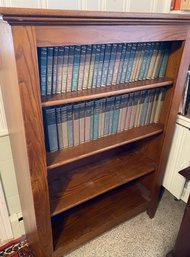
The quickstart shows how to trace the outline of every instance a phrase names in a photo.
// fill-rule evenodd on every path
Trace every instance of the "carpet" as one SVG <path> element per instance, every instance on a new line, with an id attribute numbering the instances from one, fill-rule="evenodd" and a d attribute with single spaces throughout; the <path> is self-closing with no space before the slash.
<path id="1" fill-rule="evenodd" d="M 5 245 L 0 248 L 0 257 L 33 257 L 33 255 L 31 249 L 30 249 L 28 244 L 26 240 L 22 240 L 24 241 L 17 242 L 13 241 Z"/>

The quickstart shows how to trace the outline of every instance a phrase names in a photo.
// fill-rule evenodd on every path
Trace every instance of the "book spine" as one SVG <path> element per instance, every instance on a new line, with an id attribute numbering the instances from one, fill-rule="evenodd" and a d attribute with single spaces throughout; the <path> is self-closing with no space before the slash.
<path id="1" fill-rule="evenodd" d="M 111 44 L 106 44 L 105 50 L 105 54 L 104 59 L 102 71 L 101 86 L 106 86 L 108 73 L 109 64 L 110 60 L 111 52 Z"/>
<path id="2" fill-rule="evenodd" d="M 128 93 L 128 104 L 126 117 L 125 122 L 125 128 L 123 129 L 127 130 L 129 129 L 130 123 L 131 114 L 132 106 L 134 95 L 134 93 L 130 93 L 129 95 Z"/>
<path id="3" fill-rule="evenodd" d="M 79 107 L 80 109 L 80 119 L 79 123 L 80 131 L 79 136 L 80 134 L 80 144 L 83 143 L 84 143 L 85 139 L 85 102 L 81 102 Z"/>
<path id="4" fill-rule="evenodd" d="M 154 100 L 155 90 L 150 90 L 149 103 L 149 105 L 147 113 L 146 121 L 146 125 L 151 123 L 151 116 L 153 108 Z"/>
<path id="5" fill-rule="evenodd" d="M 99 117 L 99 137 L 103 137 L 104 133 L 104 122 L 105 114 L 106 102 L 106 98 L 103 98 L 101 101 L 101 105 Z"/>
<path id="6" fill-rule="evenodd" d="M 63 93 L 67 91 L 67 84 L 68 68 L 69 52 L 69 46 L 65 46 L 64 49 L 63 63 L 62 70 L 62 90 L 61 90 Z"/>
<path id="7" fill-rule="evenodd" d="M 68 63 L 68 67 L 67 82 L 67 92 L 70 92 L 72 88 L 72 82 L 73 68 L 74 56 L 75 46 L 70 46 L 69 49 Z"/>
<path id="8" fill-rule="evenodd" d="M 144 54 L 142 60 L 142 62 L 139 75 L 139 80 L 143 80 L 144 78 L 144 77 L 146 70 L 147 63 L 149 58 L 150 44 L 148 43 L 144 43 Z"/>
<path id="9" fill-rule="evenodd" d="M 126 50 L 126 45 L 127 45 L 125 42 L 123 45 L 122 43 L 122 48 L 120 60 L 119 67 L 117 75 L 117 79 L 116 82 L 117 84 L 121 83 L 121 79 L 123 67 L 124 62 L 125 58 Z"/>
<path id="10" fill-rule="evenodd" d="M 44 121 L 45 135 L 45 139 L 46 147 L 47 151 L 53 152 L 58 150 L 58 139 L 57 130 L 56 117 L 55 108 L 51 108 L 53 107 L 44 109 Z"/>
<path id="11" fill-rule="evenodd" d="M 156 75 L 158 67 L 159 62 L 161 57 L 162 45 L 163 44 L 159 43 L 159 48 L 158 49 L 156 58 L 153 71 L 152 74 L 152 79 L 156 78 Z"/>
<path id="12" fill-rule="evenodd" d="M 94 129 L 94 101 L 91 101 L 90 117 L 90 140 L 94 140 L 93 139 L 94 130 L 93 132 Z"/>
<path id="13" fill-rule="evenodd" d="M 76 91 L 78 90 L 77 85 L 78 87 L 78 78 L 79 72 L 80 62 L 80 58 L 81 46 L 75 46 L 74 55 L 73 67 L 72 82 L 71 91 Z"/>
<path id="14" fill-rule="evenodd" d="M 113 96 L 111 97 L 109 98 L 111 98 L 110 103 L 110 109 L 109 113 L 110 111 L 109 117 L 110 115 L 109 122 L 109 126 L 108 135 L 112 134 L 112 128 L 113 120 L 114 116 L 113 118 L 114 113 L 114 109 L 115 97 Z"/>
<path id="15" fill-rule="evenodd" d="M 117 44 L 112 44 L 111 51 L 110 60 L 108 70 L 107 80 L 106 85 L 110 85 L 112 84 L 112 80 L 114 67 L 116 55 L 117 48 Z"/>
<path id="16" fill-rule="evenodd" d="M 90 88 L 88 89 L 92 88 L 92 84 L 93 76 L 95 61 L 96 55 L 96 45 L 93 45 L 92 48 L 91 58 L 90 63 L 89 74 L 88 79 L 88 83 L 87 88 Z"/>
<path id="17" fill-rule="evenodd" d="M 99 117 L 101 105 L 101 99 L 97 99 L 99 100 L 95 100 L 94 105 L 94 123 L 93 121 L 94 125 L 93 134 L 93 139 L 96 140 L 99 136 Z"/>
<path id="18" fill-rule="evenodd" d="M 67 148 L 68 146 L 68 136 L 67 121 L 67 105 L 63 105 L 61 108 L 61 114 L 62 128 L 63 144 L 63 148 Z"/>
<path id="19" fill-rule="evenodd" d="M 40 51 L 40 59 L 39 57 L 40 61 L 40 82 L 41 96 L 45 96 L 47 93 L 47 47 L 41 47 L 39 53 Z"/>
<path id="20" fill-rule="evenodd" d="M 94 64 L 94 68 L 92 82 L 92 88 L 96 88 L 97 86 L 98 70 L 100 58 L 101 45 L 97 45 L 96 48 L 95 60 Z"/>
<path id="21" fill-rule="evenodd" d="M 159 72 L 158 78 L 159 77 L 164 77 L 166 69 L 167 64 L 170 51 L 171 45 L 170 43 L 166 43 L 164 51 L 164 55 L 161 65 Z"/>
<path id="22" fill-rule="evenodd" d="M 84 46 L 81 46 L 81 50 L 80 63 L 79 71 L 78 80 L 78 90 L 82 90 L 83 89 L 83 85 L 84 71 L 85 63 L 86 49 L 86 45 L 82 45 Z"/>
<path id="23" fill-rule="evenodd" d="M 167 90 L 163 88 L 160 93 L 159 96 L 156 109 L 154 120 L 155 123 L 158 123 L 159 121 L 162 108 L 164 100 L 165 100 L 166 91 Z"/>
<path id="24" fill-rule="evenodd" d="M 145 125 L 146 117 L 146 115 L 148 107 L 148 103 L 149 95 L 148 90 L 145 90 L 144 94 L 142 95 L 144 96 L 142 110 L 140 120 L 140 125 L 143 126 Z"/>
<path id="25" fill-rule="evenodd" d="M 56 109 L 56 121 L 57 125 L 58 137 L 58 141 L 59 149 L 62 149 L 63 147 L 63 139 L 62 128 L 61 113 L 61 108 L 59 107 L 57 108 Z"/>
<path id="26" fill-rule="evenodd" d="M 153 123 L 154 121 L 155 113 L 158 99 L 160 90 L 158 87 L 157 89 L 155 89 L 153 102 L 152 111 L 151 112 L 150 123 Z"/>
<path id="27" fill-rule="evenodd" d="M 125 79 L 128 66 L 129 59 L 131 51 L 132 46 L 133 45 L 129 43 L 128 45 L 127 43 L 126 51 L 124 59 L 122 72 L 121 77 L 121 81 L 119 82 L 124 83 L 125 81 Z"/>
<path id="28" fill-rule="evenodd" d="M 141 43 L 137 43 L 136 45 L 136 49 L 134 57 L 134 61 L 133 62 L 131 74 L 130 79 L 130 81 L 135 81 L 136 72 L 139 60 L 139 56 L 141 45 Z"/>
<path id="29" fill-rule="evenodd" d="M 138 93 L 140 92 L 135 92 L 133 96 L 132 104 L 131 109 L 130 121 L 129 126 L 130 129 L 134 127 L 135 123 L 136 108 L 137 107 L 138 97 Z"/>
<path id="30" fill-rule="evenodd" d="M 87 89 L 88 87 L 88 79 L 90 67 L 91 57 L 92 47 L 91 45 L 87 45 L 86 51 L 85 64 L 84 70 L 83 85 L 83 89 Z"/>
<path id="31" fill-rule="evenodd" d="M 113 73 L 112 84 L 116 84 L 117 83 L 118 71 L 119 69 L 121 56 L 122 50 L 123 45 L 121 44 L 117 44 L 117 49 L 115 61 Z"/>
<path id="32" fill-rule="evenodd" d="M 112 127 L 112 131 L 111 129 L 112 134 L 113 134 L 117 133 L 118 127 L 119 116 L 120 110 L 121 97 L 120 95 L 115 97 L 114 108 L 113 114 Z"/>
<path id="33" fill-rule="evenodd" d="M 139 43 L 138 45 L 138 49 L 137 62 L 135 69 L 134 76 L 134 81 L 138 81 L 139 77 L 140 70 L 142 62 L 144 51 L 144 45 L 143 43 Z"/>
<path id="34" fill-rule="evenodd" d="M 53 52 L 53 67 L 52 74 L 53 72 L 52 76 L 53 74 L 52 81 L 52 94 L 56 94 L 57 84 L 57 70 L 58 66 L 57 62 L 58 60 L 58 47 L 54 47 Z"/>
<path id="35" fill-rule="evenodd" d="M 80 116 L 80 104 L 78 103 L 76 104 L 74 104 L 73 107 L 73 134 L 74 146 L 75 146 L 79 145 L 80 141 L 80 135 L 79 130 L 80 132 L 80 125 L 79 127 L 80 121 L 79 122 Z"/>
<path id="36" fill-rule="evenodd" d="M 102 76 L 103 66 L 105 51 L 105 45 L 103 45 L 105 44 L 101 45 L 100 54 L 99 60 L 98 71 L 97 80 L 96 87 L 100 87 L 101 86 Z"/>
<path id="37" fill-rule="evenodd" d="M 90 121 L 91 113 L 92 105 L 92 101 L 87 101 L 85 104 L 85 131 L 84 129 L 85 135 L 85 142 L 91 141 L 90 140 Z"/>
<path id="38" fill-rule="evenodd" d="M 67 106 L 67 127 L 68 141 L 68 145 L 69 147 L 73 146 L 73 106 L 74 105 L 70 104 L 68 105 Z"/>
<path id="39" fill-rule="evenodd" d="M 153 44 L 153 49 L 152 56 L 150 62 L 150 67 L 148 71 L 147 78 L 148 79 L 152 79 L 153 77 L 154 66 L 155 66 L 157 56 L 160 43 L 159 42 L 155 42 L 151 44 Z"/>
<path id="40" fill-rule="evenodd" d="M 63 60 L 63 49 L 64 49 L 63 47 L 59 47 L 58 49 L 58 53 L 57 68 L 57 82 L 56 93 L 61 93 L 62 89 L 62 76 Z"/>
<path id="41" fill-rule="evenodd" d="M 125 128 L 125 122 L 127 114 L 128 104 L 128 96 L 130 95 L 126 94 L 124 95 L 123 96 L 124 100 L 123 98 L 124 103 L 123 101 L 123 106 L 122 113 L 123 111 L 122 115 L 121 126 L 121 130 L 122 132 Z"/>
<path id="42" fill-rule="evenodd" d="M 105 136 L 109 134 L 109 127 L 110 117 L 110 113 L 112 101 L 112 97 L 110 97 L 106 99 L 105 113 L 104 122 L 104 131 L 103 136 Z"/>
<path id="43" fill-rule="evenodd" d="M 138 115 L 139 107 L 140 92 L 135 92 L 134 95 L 134 102 L 132 112 L 134 115 L 134 119 L 132 124 L 130 124 L 132 128 L 135 127 L 136 127 L 137 115 Z"/>
<path id="44" fill-rule="evenodd" d="M 125 95 L 123 95 L 121 96 L 120 111 L 119 115 L 118 128 L 118 132 L 122 131 L 122 121 L 124 116 L 124 112 L 125 100 Z"/>
<path id="45" fill-rule="evenodd" d="M 53 47 L 48 47 L 48 51 L 47 64 L 47 95 L 51 95 L 52 93 L 52 79 L 53 75 L 52 77 L 53 73 L 52 75 L 53 71 Z"/>
<path id="46" fill-rule="evenodd" d="M 160 51 L 158 52 L 160 52 L 160 56 L 158 57 L 160 57 L 158 61 L 155 73 L 155 78 L 158 78 L 159 76 L 159 74 L 161 67 L 164 57 L 165 51 L 165 45 L 166 47 L 165 42 L 162 42 L 160 47 Z"/>
<path id="47" fill-rule="evenodd" d="M 131 52 L 129 58 L 127 70 L 125 80 L 125 82 L 130 82 L 130 80 L 132 72 L 134 60 L 137 47 L 137 44 L 135 43 L 133 43 L 131 48 Z"/>
<path id="48" fill-rule="evenodd" d="M 147 43 L 147 46 L 149 50 L 148 49 L 148 54 L 147 61 L 144 74 L 143 79 L 143 80 L 148 79 L 149 68 L 150 69 L 151 67 L 150 66 L 151 60 L 153 53 L 154 44 L 152 43 Z"/>
<path id="49" fill-rule="evenodd" d="M 141 91 L 139 97 L 138 103 L 138 107 L 136 116 L 135 127 L 139 127 L 140 125 L 140 119 L 142 112 L 143 105 L 145 98 L 145 91 Z"/>

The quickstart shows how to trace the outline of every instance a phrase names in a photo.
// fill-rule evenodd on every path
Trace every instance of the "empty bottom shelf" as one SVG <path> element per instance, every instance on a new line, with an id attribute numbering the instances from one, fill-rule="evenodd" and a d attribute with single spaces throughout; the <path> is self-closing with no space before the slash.
<path id="1" fill-rule="evenodd" d="M 129 184 L 113 190 L 85 203 L 78 206 L 70 210 L 56 216 L 52 217 L 52 225 L 55 254 L 54 256 L 60 256 L 69 251 L 70 251 L 112 227 L 132 217 L 145 210 L 146 210 L 148 201 L 145 196 L 147 192 L 141 184 L 136 182 L 135 184 L 134 182 Z"/>

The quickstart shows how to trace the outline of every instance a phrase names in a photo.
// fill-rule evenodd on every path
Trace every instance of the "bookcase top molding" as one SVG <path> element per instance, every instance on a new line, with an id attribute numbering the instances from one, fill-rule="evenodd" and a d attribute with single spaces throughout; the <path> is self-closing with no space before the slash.
<path id="1" fill-rule="evenodd" d="M 21 8 L 6 8 L 1 7 L 0 10 L 0 14 L 3 18 L 3 20 L 7 21 L 11 25 L 139 25 L 156 25 L 169 24 L 173 25 L 190 24 L 190 15 L 174 14 L 152 13 L 138 13 L 116 12 L 94 11 L 60 10 L 41 9 Z"/>

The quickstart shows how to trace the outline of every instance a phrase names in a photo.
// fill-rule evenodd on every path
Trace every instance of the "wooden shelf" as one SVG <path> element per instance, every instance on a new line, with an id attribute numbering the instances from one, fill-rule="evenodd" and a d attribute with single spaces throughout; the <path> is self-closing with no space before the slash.
<path id="1" fill-rule="evenodd" d="M 104 87 L 93 89 L 88 89 L 80 91 L 63 93 L 64 94 L 59 94 L 47 96 L 43 96 L 42 99 L 42 106 L 45 107 L 71 103 L 76 102 L 85 101 L 94 99 L 107 97 L 109 96 L 116 95 L 133 92 L 141 90 L 150 89 L 160 87 L 171 86 L 173 82 L 173 80 L 169 78 L 158 78 L 160 79 L 148 80 L 140 81 L 121 84 Z"/>
<path id="2" fill-rule="evenodd" d="M 82 159 L 86 157 L 94 155 L 105 151 L 111 149 L 133 142 L 161 133 L 163 130 L 163 125 L 161 124 L 151 124 L 141 127 L 135 128 L 128 130 L 112 135 L 97 139 L 97 140 L 92 141 L 81 144 L 77 146 L 68 148 L 58 151 L 51 153 L 47 153 L 47 169 L 49 170 L 60 166 L 66 164 L 70 163 L 74 161 Z"/>
<path id="3" fill-rule="evenodd" d="M 140 153 L 128 151 L 97 162 L 89 165 L 84 166 L 80 169 L 76 169 L 64 172 L 65 171 L 61 172 L 58 176 L 51 176 L 49 182 L 50 201 L 51 209 L 52 216 L 56 215 L 71 208 L 110 190 L 117 187 L 148 174 L 155 170 L 155 163 L 149 159 L 145 157 Z"/>
<path id="4" fill-rule="evenodd" d="M 54 246 L 57 257 L 58 256 L 71 250 L 100 234 L 112 227 L 134 216 L 143 211 L 147 208 L 148 199 L 144 195 L 144 187 L 140 183 L 132 184 L 133 185 L 124 186 L 110 192 L 77 207 L 76 207 L 70 211 L 63 213 L 52 218 L 52 226 L 54 242 Z"/>

